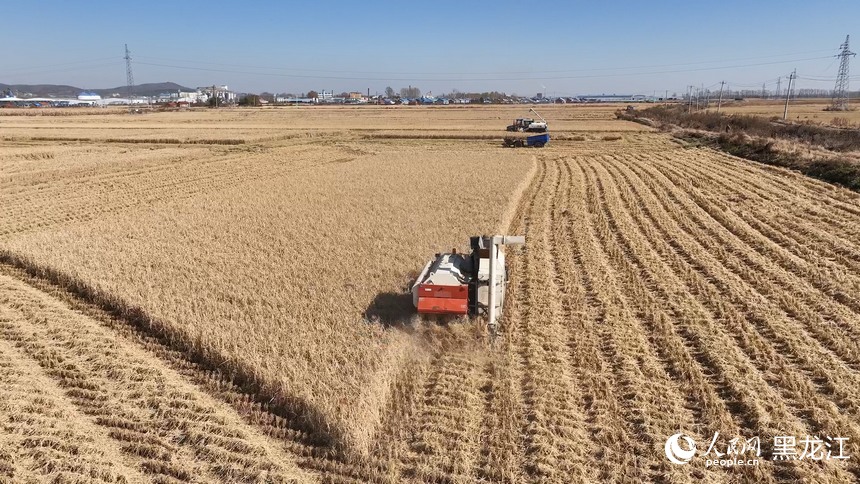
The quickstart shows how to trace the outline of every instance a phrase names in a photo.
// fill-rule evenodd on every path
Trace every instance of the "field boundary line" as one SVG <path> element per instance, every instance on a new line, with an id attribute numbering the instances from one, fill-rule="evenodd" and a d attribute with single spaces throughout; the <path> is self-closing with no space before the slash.
<path id="1" fill-rule="evenodd" d="M 531 187 L 534 177 L 538 170 L 537 156 L 533 155 L 530 157 L 531 167 L 529 171 L 514 190 L 506 208 L 502 215 L 498 228 L 501 232 L 507 234 L 514 228 L 512 226 L 522 208 L 520 203 L 526 191 Z"/>

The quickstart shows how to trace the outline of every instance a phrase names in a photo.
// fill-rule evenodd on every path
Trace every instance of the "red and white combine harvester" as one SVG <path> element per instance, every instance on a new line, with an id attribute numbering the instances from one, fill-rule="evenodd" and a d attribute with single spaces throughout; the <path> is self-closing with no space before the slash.
<path id="1" fill-rule="evenodd" d="M 413 302 L 419 314 L 462 316 L 487 316 L 489 329 L 494 335 L 497 331 L 497 318 L 501 315 L 508 278 L 503 245 L 525 245 L 525 236 L 476 236 L 470 238 L 471 254 L 458 253 L 455 249 L 451 253 L 436 254 L 435 258 L 427 263 L 412 287 Z"/>

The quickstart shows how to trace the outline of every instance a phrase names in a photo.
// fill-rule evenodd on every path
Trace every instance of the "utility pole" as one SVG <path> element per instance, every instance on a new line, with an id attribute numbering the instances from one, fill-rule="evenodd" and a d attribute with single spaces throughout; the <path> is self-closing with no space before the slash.
<path id="1" fill-rule="evenodd" d="M 720 111 L 722 98 L 723 88 L 725 81 L 721 81 L 720 84 L 719 98 L 718 103 L 717 110 L 718 114 Z"/>
<path id="2" fill-rule="evenodd" d="M 841 52 L 835 56 L 841 58 L 836 84 L 834 89 L 831 110 L 839 110 L 841 111 L 848 110 L 849 82 L 849 57 L 857 55 L 849 50 L 849 37 L 847 34 L 845 41 L 840 47 Z"/>
<path id="3" fill-rule="evenodd" d="M 781 75 L 777 80 L 777 84 L 775 97 L 778 98 L 780 97 L 781 93 Z"/>
<path id="4" fill-rule="evenodd" d="M 218 106 L 218 99 L 216 89 L 216 85 L 213 85 L 212 88 L 212 94 L 214 101 L 214 107 L 217 108 Z"/>
<path id="5" fill-rule="evenodd" d="M 788 107 L 791 94 L 792 82 L 796 77 L 796 70 L 795 68 L 788 78 L 789 81 L 787 91 L 784 111 L 783 120 L 786 120 L 787 118 Z"/>
<path id="6" fill-rule="evenodd" d="M 688 88 L 688 113 L 690 113 L 692 108 L 692 88 L 695 86 L 689 85 Z"/>
<path id="7" fill-rule="evenodd" d="M 766 83 L 763 83 L 762 88 L 761 94 L 761 98 L 764 99 L 766 98 Z"/>
<path id="8" fill-rule="evenodd" d="M 127 80 L 127 92 L 129 103 L 129 109 L 131 113 L 133 110 L 132 103 L 133 105 L 133 97 L 134 81 L 132 69 L 130 52 L 128 48 L 127 44 L 125 44 L 125 54 L 124 59 L 126 60 Z"/>
<path id="9" fill-rule="evenodd" d="M 701 91 L 698 88 L 696 91 L 696 111 L 700 110 L 699 109 L 699 104 Z"/>

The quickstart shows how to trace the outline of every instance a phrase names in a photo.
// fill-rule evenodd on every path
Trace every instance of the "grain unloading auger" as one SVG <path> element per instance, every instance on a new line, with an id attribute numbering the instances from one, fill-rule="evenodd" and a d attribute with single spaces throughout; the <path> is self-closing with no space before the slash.
<path id="1" fill-rule="evenodd" d="M 495 334 L 497 329 L 497 318 L 501 315 L 508 275 L 505 263 L 505 256 L 502 245 L 525 245 L 525 236 L 513 236 L 495 235 L 493 236 L 475 236 L 470 238 L 471 253 L 467 254 L 458 253 L 455 249 L 448 253 L 436 254 L 435 259 L 428 262 L 412 286 L 413 303 L 420 314 L 448 315 L 458 316 L 463 315 L 475 316 L 486 315 L 491 333 Z"/>

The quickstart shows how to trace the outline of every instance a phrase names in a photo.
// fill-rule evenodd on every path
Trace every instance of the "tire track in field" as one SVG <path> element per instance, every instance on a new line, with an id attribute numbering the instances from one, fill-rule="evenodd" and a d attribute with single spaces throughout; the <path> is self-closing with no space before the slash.
<path id="1" fill-rule="evenodd" d="M 769 322 L 766 316 L 754 316 L 759 308 L 749 305 L 750 292 L 736 293 L 738 276 L 728 272 L 695 241 L 708 241 L 708 236 L 700 234 L 675 247 L 691 267 L 704 278 L 700 286 L 703 291 L 701 301 L 716 315 L 732 323 L 733 335 L 738 346 L 743 349 L 757 365 L 760 373 L 779 394 L 784 401 L 788 402 L 795 413 L 805 421 L 811 430 L 822 428 L 831 432 L 854 433 L 853 426 L 842 417 L 832 404 L 822 397 L 822 393 L 803 367 L 795 367 L 789 360 L 778 353 L 767 339 L 767 335 L 785 334 L 784 331 L 768 332 L 764 329 Z M 673 212 L 666 204 L 669 199 L 679 204 L 679 196 L 654 193 L 666 214 Z M 662 233 L 667 241 L 686 233 L 680 231 L 675 237 L 668 232 Z M 714 305 L 728 292 L 727 304 Z M 787 422 L 784 414 L 773 419 L 779 422 Z M 647 179 L 648 175 L 641 175 L 647 180 L 643 185 L 648 185 L 654 179 Z M 746 312 L 751 312 L 753 317 L 747 320 Z M 673 223 L 685 224 L 680 218 Z M 736 281 L 727 285 L 728 280 Z M 851 467 L 852 473 L 857 470 Z M 714 287 L 715 282 L 720 288 Z"/>
<path id="2" fill-rule="evenodd" d="M 524 480 L 522 468 L 523 455 L 520 443 L 521 439 L 520 430 L 523 426 L 524 414 L 522 398 L 518 385 L 521 377 L 517 372 L 516 354 L 507 347 L 494 352 L 486 367 L 484 388 L 485 402 L 483 409 L 484 413 L 481 432 L 481 448 L 478 466 L 472 480 L 483 482 L 520 482 Z M 506 318 L 517 317 L 512 308 L 508 305 Z M 505 298 L 515 297 L 510 285 Z"/>

